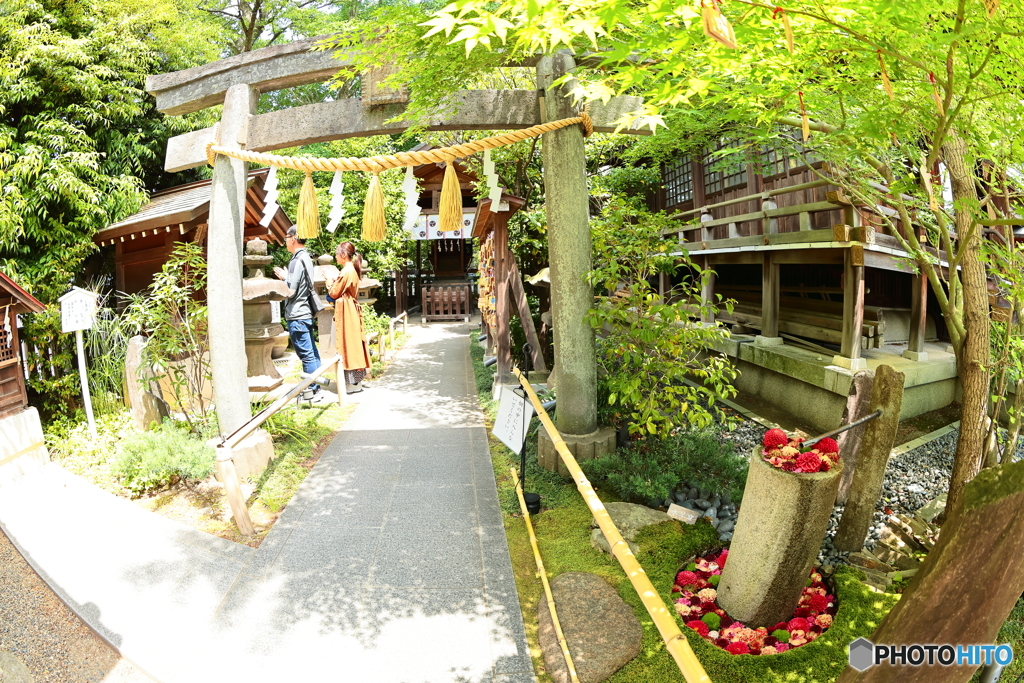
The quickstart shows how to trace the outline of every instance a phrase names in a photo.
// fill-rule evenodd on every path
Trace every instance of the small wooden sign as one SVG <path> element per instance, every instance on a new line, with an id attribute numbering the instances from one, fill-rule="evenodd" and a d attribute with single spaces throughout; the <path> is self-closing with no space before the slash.
<path id="1" fill-rule="evenodd" d="M 74 286 L 71 291 L 59 298 L 61 308 L 62 332 L 67 333 L 92 328 L 96 315 L 98 295 Z"/>
<path id="2" fill-rule="evenodd" d="M 667 513 L 671 518 L 676 519 L 687 524 L 694 524 L 701 516 L 700 511 L 695 510 L 672 503 L 668 508 Z"/>
<path id="3" fill-rule="evenodd" d="M 503 387 L 501 391 L 498 413 L 492 431 L 493 435 L 499 439 L 515 453 L 519 454 L 525 440 L 534 411 L 532 405 L 526 397 L 518 394 L 509 387 Z"/>

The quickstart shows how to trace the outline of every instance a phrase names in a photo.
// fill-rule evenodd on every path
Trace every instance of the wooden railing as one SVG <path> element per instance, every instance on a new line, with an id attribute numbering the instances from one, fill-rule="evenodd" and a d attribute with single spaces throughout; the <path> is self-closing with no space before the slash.
<path id="1" fill-rule="evenodd" d="M 786 195 L 836 185 L 831 179 L 820 179 L 812 181 L 743 196 L 677 213 L 673 218 L 689 222 L 663 232 L 664 236 L 677 236 L 680 243 L 699 243 L 704 248 L 712 248 L 707 243 L 730 239 L 729 246 L 752 246 L 764 244 L 789 244 L 853 240 L 896 248 L 900 243 L 883 226 L 882 216 L 893 217 L 896 212 L 886 205 L 858 205 L 845 196 L 841 190 L 827 191 L 825 200 L 780 207 L 776 199 Z M 830 221 L 828 228 L 814 229 L 816 213 L 842 211 L 841 221 Z M 715 218 L 714 211 L 743 204 L 755 204 L 752 211 Z M 798 230 L 780 231 L 780 219 L 797 217 Z M 716 227 L 727 226 L 727 233 L 724 238 L 715 238 Z M 834 232 L 834 228 L 846 225 L 852 232 L 846 233 Z M 873 183 L 874 189 L 888 194 L 888 188 Z"/>
<path id="2" fill-rule="evenodd" d="M 238 445 L 300 393 L 333 367 L 338 387 L 337 402 L 339 406 L 343 405 L 344 398 L 344 382 L 340 354 L 323 363 L 320 368 L 294 387 L 287 393 L 262 410 L 233 432 L 223 438 L 221 443 L 216 445 L 216 465 L 218 474 L 223 484 L 236 526 L 243 535 L 252 535 L 255 530 L 248 512 L 245 496 L 241 490 L 236 469 L 233 460 L 233 451 Z"/>

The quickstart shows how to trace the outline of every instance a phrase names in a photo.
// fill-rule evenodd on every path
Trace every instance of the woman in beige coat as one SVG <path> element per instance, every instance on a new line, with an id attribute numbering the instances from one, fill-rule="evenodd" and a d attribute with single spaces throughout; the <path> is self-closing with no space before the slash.
<path id="1" fill-rule="evenodd" d="M 362 271 L 360 260 L 355 258 L 355 248 L 351 242 L 343 242 L 337 247 L 336 260 L 341 269 L 340 276 L 328 285 L 328 293 L 335 302 L 334 324 L 337 353 L 341 356 L 348 394 L 363 390 L 359 385 L 371 367 L 371 360 L 363 323 L 361 307 L 357 301 L 359 283 L 361 279 Z"/>

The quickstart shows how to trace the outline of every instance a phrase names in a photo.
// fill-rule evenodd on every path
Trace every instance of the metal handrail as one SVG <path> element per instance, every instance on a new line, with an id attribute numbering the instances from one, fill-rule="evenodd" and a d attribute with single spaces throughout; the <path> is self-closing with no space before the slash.
<path id="1" fill-rule="evenodd" d="M 712 683 L 667 607 L 620 533 L 601 501 L 561 437 L 526 377 L 516 368 L 512 370 L 526 392 L 549 437 L 593 515 L 595 520 L 608 542 L 613 556 L 618 560 L 663 638 L 666 648 L 675 660 L 687 683 Z"/>

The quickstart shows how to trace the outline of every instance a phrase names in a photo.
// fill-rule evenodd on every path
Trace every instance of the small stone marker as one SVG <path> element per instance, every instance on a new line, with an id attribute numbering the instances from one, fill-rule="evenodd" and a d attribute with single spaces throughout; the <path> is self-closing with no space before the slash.
<path id="1" fill-rule="evenodd" d="M 700 518 L 700 514 L 698 511 L 682 506 L 675 504 L 668 506 L 667 515 L 672 518 L 687 524 L 694 524 Z"/>
<path id="2" fill-rule="evenodd" d="M 605 580 L 595 574 L 580 572 L 568 572 L 555 577 L 550 584 L 560 622 L 580 683 L 601 683 L 640 653 L 643 630 L 633 610 Z M 570 683 L 566 663 L 554 629 L 546 599 L 541 598 L 538 608 L 539 630 L 538 634 L 547 672 L 556 683 Z"/>
<path id="3" fill-rule="evenodd" d="M 145 373 L 143 365 L 143 348 L 146 340 L 141 336 L 134 336 L 128 341 L 126 356 L 125 382 L 130 410 L 136 428 L 140 430 L 146 430 L 160 425 L 164 417 L 169 416 L 165 405 L 150 389 L 160 387 L 154 382 L 142 380 Z"/>
<path id="4" fill-rule="evenodd" d="M 27 668 L 20 660 L 17 656 L 10 652 L 0 652 L 0 683 L 34 683 L 35 679 Z"/>

